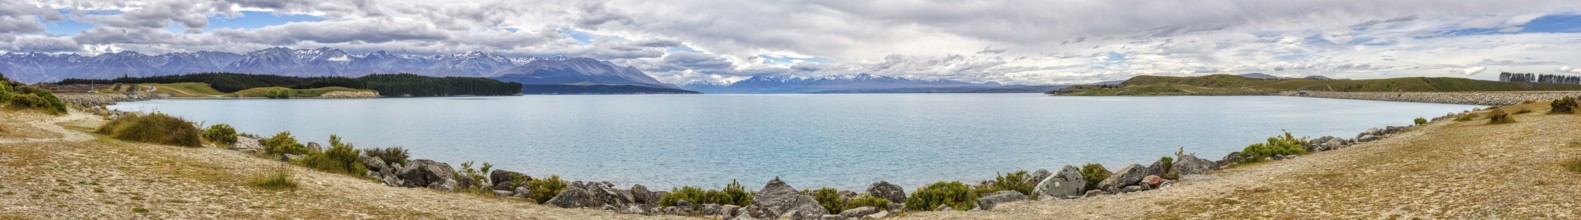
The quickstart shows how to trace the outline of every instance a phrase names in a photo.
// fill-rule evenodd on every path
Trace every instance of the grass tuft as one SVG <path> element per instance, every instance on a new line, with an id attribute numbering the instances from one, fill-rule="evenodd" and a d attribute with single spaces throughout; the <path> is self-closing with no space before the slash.
<path id="1" fill-rule="evenodd" d="M 1514 123 L 1516 122 L 1509 114 L 1505 112 L 1501 109 L 1495 109 L 1488 114 L 1489 124 L 1501 124 Z"/>
<path id="2" fill-rule="evenodd" d="M 252 184 L 257 187 L 270 190 L 278 190 L 293 189 L 298 188 L 288 168 L 282 166 L 271 171 L 262 177 L 255 179 Z"/>
<path id="3" fill-rule="evenodd" d="M 1579 173 L 1581 173 L 1581 159 L 1572 159 L 1564 163 L 1564 167 L 1568 170 L 1572 172 Z"/>
<path id="4" fill-rule="evenodd" d="M 95 133 L 105 134 L 117 139 L 142 142 L 190 147 L 199 147 L 201 143 L 201 131 L 188 121 L 161 113 L 154 113 L 143 115 L 126 115 L 103 125 Z"/>
<path id="5" fill-rule="evenodd" d="M 976 197 L 975 193 L 968 186 L 957 181 L 953 181 L 945 182 L 941 181 L 923 187 L 912 193 L 905 202 L 906 209 L 920 211 L 930 211 L 941 205 L 946 205 L 957 211 L 966 211 L 975 207 Z"/>

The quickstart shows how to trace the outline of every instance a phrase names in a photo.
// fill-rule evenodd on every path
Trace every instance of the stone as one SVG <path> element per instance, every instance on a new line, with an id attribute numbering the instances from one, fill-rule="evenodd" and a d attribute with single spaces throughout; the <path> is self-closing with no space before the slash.
<path id="1" fill-rule="evenodd" d="M 311 151 L 323 152 L 323 147 L 318 143 L 314 142 L 308 142 L 305 146 Z"/>
<path id="2" fill-rule="evenodd" d="M 363 163 L 365 167 L 372 171 L 378 172 L 385 171 L 390 171 L 391 169 L 388 164 L 384 162 L 381 158 L 370 156 L 364 155 L 359 158 L 359 162 Z"/>
<path id="3" fill-rule="evenodd" d="M 422 159 L 411 161 L 396 174 L 405 182 L 404 187 L 428 187 L 441 188 L 448 182 L 451 187 L 455 186 L 454 179 L 454 171 L 452 167 L 445 163 Z M 434 187 L 437 183 L 438 187 Z"/>
<path id="4" fill-rule="evenodd" d="M 634 184 L 629 191 L 633 198 L 633 202 L 643 204 L 657 206 L 659 200 L 663 196 L 658 196 L 653 192 L 649 191 L 646 187 L 640 184 Z"/>
<path id="5" fill-rule="evenodd" d="M 1149 175 L 1163 176 L 1167 173 L 1169 168 L 1166 166 L 1162 160 L 1159 160 L 1146 167 L 1146 173 Z"/>
<path id="6" fill-rule="evenodd" d="M 907 196 L 902 188 L 896 185 L 883 181 L 871 184 L 866 190 L 869 195 L 873 195 L 874 197 L 883 198 L 891 201 L 891 203 L 899 203 L 903 204 L 905 201 Z"/>
<path id="7" fill-rule="evenodd" d="M 1146 169 L 1137 164 L 1132 164 L 1118 170 L 1107 178 L 1101 181 L 1097 185 L 1098 189 L 1102 189 L 1109 192 L 1117 192 L 1123 187 L 1129 185 L 1133 185 L 1141 181 L 1143 177 L 1147 176 Z"/>
<path id="8" fill-rule="evenodd" d="M 832 214 L 826 214 L 821 216 L 817 219 L 822 220 L 842 220 L 842 218 L 840 215 Z"/>
<path id="9" fill-rule="evenodd" d="M 880 211 L 878 208 L 863 206 L 865 207 L 860 207 L 848 209 L 841 212 L 839 216 L 846 218 L 858 218 L 874 214 Z"/>
<path id="10" fill-rule="evenodd" d="M 858 194 L 852 191 L 846 190 L 839 190 L 837 193 L 838 198 L 842 203 L 849 202 L 849 200 L 858 196 Z"/>
<path id="11" fill-rule="evenodd" d="M 1179 175 L 1183 175 L 1202 174 L 1219 168 L 1219 164 L 1215 162 L 1198 158 L 1193 155 L 1186 154 L 1188 155 L 1180 155 L 1177 161 L 1175 161 L 1170 171 Z M 1238 159 L 1238 154 L 1235 155 Z"/>
<path id="12" fill-rule="evenodd" d="M 711 204 L 706 204 L 702 205 L 702 209 L 701 210 L 704 215 L 717 215 L 721 213 L 721 209 L 720 206 L 721 205 L 709 203 Z"/>
<path id="13" fill-rule="evenodd" d="M 635 205 L 631 205 L 633 206 L 628 206 L 623 212 L 622 210 L 623 213 L 632 214 L 638 214 L 647 215 L 652 214 L 645 209 L 641 206 Z"/>
<path id="14" fill-rule="evenodd" d="M 1089 190 L 1084 193 L 1084 197 L 1091 197 L 1108 194 L 1108 193 L 1102 190 L 1096 189 L 1092 189 L 1094 190 Z"/>
<path id="15" fill-rule="evenodd" d="M 1357 137 L 1357 141 L 1360 142 L 1367 142 L 1374 141 L 1380 139 L 1379 137 L 1374 135 L 1368 134 L 1364 134 Z"/>
<path id="16" fill-rule="evenodd" d="M 1162 177 L 1155 175 L 1150 175 L 1145 177 L 1144 177 L 1142 181 L 1143 184 L 1151 187 L 1155 187 L 1155 188 L 1164 182 L 1164 180 Z"/>
<path id="17" fill-rule="evenodd" d="M 935 211 L 951 211 L 955 210 L 951 207 L 947 205 L 942 204 L 940 205 L 933 210 Z"/>
<path id="18" fill-rule="evenodd" d="M 1220 161 L 1216 162 L 1217 166 L 1222 167 L 1232 164 L 1240 162 L 1244 159 L 1239 152 L 1231 152 L 1222 159 Z M 1183 176 L 1188 174 L 1179 174 Z M 1172 166 L 1172 170 L 1174 169 Z M 1178 165 L 1178 159 L 1177 162 Z"/>
<path id="19" fill-rule="evenodd" d="M 1015 191 L 1003 190 L 1002 191 L 994 192 L 977 199 L 977 207 L 986 210 L 990 210 L 998 204 L 1015 201 L 1021 201 L 1029 198 L 1025 195 Z"/>
<path id="20" fill-rule="evenodd" d="M 602 205 L 597 203 L 593 198 L 594 196 L 592 192 L 580 187 L 568 187 L 549 200 L 544 203 L 563 208 L 597 207 Z"/>
<path id="21" fill-rule="evenodd" d="M 532 179 L 531 177 L 523 173 L 500 169 L 495 169 L 490 172 L 489 177 L 491 183 L 494 183 L 493 189 L 498 190 L 507 190 L 512 188 L 512 184 L 518 180 L 524 182 Z"/>
<path id="22" fill-rule="evenodd" d="M 1286 156 L 1277 154 L 1271 157 L 1272 160 L 1284 160 Z"/>
<path id="23" fill-rule="evenodd" d="M 775 178 L 767 183 L 753 198 L 753 205 L 761 207 L 768 216 L 784 216 L 788 214 L 795 214 L 790 216 L 794 218 L 805 218 L 819 216 L 830 213 L 813 198 L 807 195 L 803 195 L 793 187 L 785 183 L 778 178 Z"/>
<path id="24" fill-rule="evenodd" d="M 1024 181 L 1026 185 L 1032 185 L 1034 186 L 1040 183 L 1044 180 L 1054 175 L 1054 173 L 1048 170 L 1044 169 L 1039 169 L 1030 174 L 1030 178 Z"/>
<path id="25" fill-rule="evenodd" d="M 861 219 L 882 219 L 887 217 L 891 214 L 890 213 L 889 211 L 879 211 L 879 212 L 865 216 L 861 217 Z"/>
<path id="26" fill-rule="evenodd" d="M 1070 199 L 1078 198 L 1082 196 L 1086 181 L 1077 168 L 1067 165 L 1058 172 L 1035 185 L 1033 193 L 1051 198 Z"/>
<path id="27" fill-rule="evenodd" d="M 258 139 L 253 138 L 245 136 L 237 136 L 237 142 L 231 146 L 231 149 L 243 152 L 255 154 L 263 153 L 265 148 L 260 143 Z"/>
<path id="28" fill-rule="evenodd" d="M 513 196 L 525 198 L 529 196 L 531 191 L 528 187 L 524 186 L 520 186 L 513 189 Z"/>
<path id="29" fill-rule="evenodd" d="M 730 219 L 741 214 L 742 212 L 740 206 L 727 204 L 720 207 L 720 214 L 722 217 L 722 219 Z"/>
<path id="30" fill-rule="evenodd" d="M 1123 188 L 1119 191 L 1124 193 L 1135 192 L 1144 191 L 1149 189 L 1148 187 L 1140 185 L 1132 185 L 1130 186 L 1123 187 Z"/>

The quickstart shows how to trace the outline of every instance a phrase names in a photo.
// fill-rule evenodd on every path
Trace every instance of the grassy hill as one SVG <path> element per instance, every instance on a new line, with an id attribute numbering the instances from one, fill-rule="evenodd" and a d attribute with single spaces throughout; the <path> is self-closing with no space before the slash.
<path id="1" fill-rule="evenodd" d="M 1136 76 L 1117 85 L 1087 85 L 1073 86 L 1046 93 L 1054 95 L 1097 96 L 1130 95 L 1139 96 L 1180 95 L 1258 95 L 1288 91 L 1301 91 L 1378 92 L 1452 92 L 1475 91 L 1536 91 L 1581 90 L 1581 85 L 1573 84 L 1517 83 L 1446 77 L 1416 77 L 1356 80 L 1336 80 L 1299 78 L 1279 79 L 1264 79 L 1250 78 L 1232 75 L 1210 75 L 1190 77 L 1155 76 Z"/>
<path id="2" fill-rule="evenodd" d="M 377 94 L 375 90 L 349 88 L 336 86 L 302 89 L 295 89 L 284 87 L 262 87 L 245 89 L 229 93 L 220 91 L 206 83 L 185 82 L 181 83 L 141 83 L 134 86 L 123 84 L 114 84 L 106 85 L 94 91 L 102 93 L 116 93 L 129 92 L 136 87 L 141 93 L 154 94 L 164 94 L 173 97 L 200 98 L 243 97 L 258 97 L 267 98 L 271 97 L 271 90 L 292 98 L 315 98 L 331 92 L 360 92 L 364 94 Z"/>

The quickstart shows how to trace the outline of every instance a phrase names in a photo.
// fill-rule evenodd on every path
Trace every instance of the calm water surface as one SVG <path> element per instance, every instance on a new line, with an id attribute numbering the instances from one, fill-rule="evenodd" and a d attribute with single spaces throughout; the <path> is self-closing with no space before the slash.
<path id="1" fill-rule="evenodd" d="M 556 174 L 572 180 L 610 181 L 624 186 L 637 182 L 658 190 L 683 185 L 721 187 L 735 178 L 752 189 L 777 176 L 800 188 L 827 186 L 860 191 L 874 181 L 885 180 L 910 188 L 934 181 L 991 179 L 999 171 L 1048 169 L 1094 162 L 1116 169 L 1131 163 L 1149 163 L 1180 148 L 1214 160 L 1287 129 L 1299 136 L 1351 136 L 1370 127 L 1409 124 L 1414 117 L 1430 117 L 1470 109 L 1476 106 L 1282 97 L 1052 97 L 1036 94 L 823 94 L 815 95 L 623 95 L 357 99 L 353 100 L 158 100 L 118 104 L 112 109 L 162 112 L 210 124 L 227 122 L 243 132 L 266 135 L 289 130 L 301 140 L 323 142 L 334 133 L 362 148 L 400 146 L 410 149 L 414 158 L 434 159 L 456 166 L 465 161 L 489 162 L 500 168 L 525 172 L 535 177 Z"/>

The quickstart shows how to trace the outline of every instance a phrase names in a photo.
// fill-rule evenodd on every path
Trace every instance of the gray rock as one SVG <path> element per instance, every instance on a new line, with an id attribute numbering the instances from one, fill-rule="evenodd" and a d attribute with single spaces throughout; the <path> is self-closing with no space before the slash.
<path id="1" fill-rule="evenodd" d="M 879 212 L 862 217 L 861 219 L 880 219 L 888 217 L 891 213 L 888 211 L 879 211 Z"/>
<path id="2" fill-rule="evenodd" d="M 237 142 L 231 146 L 231 149 L 243 152 L 255 154 L 263 153 L 265 148 L 261 145 L 258 139 L 253 138 L 244 136 L 237 136 Z"/>
<path id="3" fill-rule="evenodd" d="M 713 204 L 709 203 L 711 204 L 706 204 L 702 205 L 702 209 L 701 210 L 704 215 L 717 215 L 721 213 L 721 206 L 717 204 Z"/>
<path id="4" fill-rule="evenodd" d="M 1165 174 L 1169 168 L 1165 166 L 1162 160 L 1159 160 L 1146 167 L 1146 171 L 1148 175 L 1165 176 Z"/>
<path id="5" fill-rule="evenodd" d="M 1117 192 L 1123 187 L 1129 185 L 1134 185 L 1141 181 L 1144 177 L 1148 175 L 1146 169 L 1137 164 L 1131 164 L 1117 171 L 1113 174 L 1098 183 L 1097 188 L 1110 192 Z"/>
<path id="6" fill-rule="evenodd" d="M 1040 183 L 1053 175 L 1054 173 L 1048 170 L 1044 169 L 1039 169 L 1031 173 L 1030 178 L 1025 180 L 1025 185 L 1036 185 Z"/>
<path id="7" fill-rule="evenodd" d="M 1222 159 L 1216 163 L 1217 166 L 1222 167 L 1232 164 L 1240 162 L 1244 159 L 1239 152 L 1231 152 Z M 1178 174 L 1183 176 L 1188 174 Z M 1178 164 L 1178 159 L 1176 163 Z"/>
<path id="8" fill-rule="evenodd" d="M 821 216 L 825 214 L 830 214 L 813 198 L 802 194 L 794 188 L 777 178 L 768 182 L 753 198 L 753 205 L 761 207 L 768 216 L 784 216 L 788 214 L 795 214 L 790 216 L 794 218 L 803 218 Z"/>
<path id="9" fill-rule="evenodd" d="M 1285 158 L 1285 156 L 1284 155 L 1280 155 L 1276 154 L 1271 157 L 1272 160 L 1284 160 Z"/>
<path id="10" fill-rule="evenodd" d="M 563 208 L 599 207 L 602 205 L 593 199 L 594 196 L 592 192 L 580 187 L 568 187 L 552 198 L 544 203 Z"/>
<path id="11" fill-rule="evenodd" d="M 880 198 L 888 199 L 893 203 L 904 203 L 907 196 L 902 188 L 896 185 L 883 181 L 871 184 L 866 190 L 868 194 Z"/>
<path id="12" fill-rule="evenodd" d="M 1132 186 L 1127 186 L 1123 188 L 1119 191 L 1125 193 L 1133 192 L 1137 192 L 1142 191 L 1149 190 L 1149 188 L 1145 186 L 1141 185 L 1130 185 Z"/>
<path id="13" fill-rule="evenodd" d="M 513 195 L 513 193 L 512 191 L 504 190 L 493 190 L 493 192 L 496 196 L 501 197 L 509 197 Z"/>
<path id="14" fill-rule="evenodd" d="M 642 204 L 651 205 L 655 206 L 658 205 L 658 200 L 663 197 L 650 191 L 644 186 L 640 184 L 634 184 L 629 191 L 633 198 L 633 202 Z"/>
<path id="15" fill-rule="evenodd" d="M 1379 137 L 1374 135 L 1368 134 L 1358 135 L 1357 140 L 1359 142 L 1367 142 L 1374 141 L 1380 139 Z"/>
<path id="16" fill-rule="evenodd" d="M 849 202 L 849 200 L 858 196 L 858 194 L 854 192 L 846 190 L 839 190 L 837 193 L 838 198 L 842 203 Z"/>
<path id="17" fill-rule="evenodd" d="M 381 159 L 377 157 L 363 155 L 358 159 L 371 171 L 380 172 L 384 172 L 391 171 L 391 167 Z"/>
<path id="18" fill-rule="evenodd" d="M 945 204 L 942 204 L 940 205 L 933 210 L 935 211 L 952 211 L 955 209 Z"/>
<path id="19" fill-rule="evenodd" d="M 977 199 L 977 207 L 986 210 L 990 210 L 998 204 L 1015 201 L 1020 201 L 1028 199 L 1026 195 L 1013 191 L 1005 190 L 992 193 Z"/>
<path id="20" fill-rule="evenodd" d="M 821 220 L 842 220 L 842 218 L 840 215 L 832 214 L 825 214 L 818 218 Z"/>
<path id="21" fill-rule="evenodd" d="M 512 188 L 512 184 L 516 181 L 519 180 L 524 182 L 532 179 L 531 177 L 523 173 L 500 169 L 495 169 L 490 172 L 489 177 L 491 183 L 494 183 L 493 189 L 498 190 L 507 190 Z"/>
<path id="22" fill-rule="evenodd" d="M 731 219 L 737 216 L 742 214 L 741 207 L 735 205 L 731 205 L 727 204 L 720 207 L 720 213 L 721 219 Z"/>
<path id="23" fill-rule="evenodd" d="M 651 213 L 646 209 L 641 206 L 637 205 L 631 205 L 633 206 L 628 206 L 624 211 L 623 209 L 622 213 L 631 214 L 635 214 L 650 215 Z"/>
<path id="24" fill-rule="evenodd" d="M 878 208 L 871 207 L 867 207 L 863 206 L 865 207 L 860 207 L 848 209 L 841 212 L 839 216 L 846 218 L 858 218 L 874 214 L 880 211 Z"/>
<path id="25" fill-rule="evenodd" d="M 1078 198 L 1082 196 L 1086 181 L 1077 168 L 1067 165 L 1058 172 L 1048 178 L 1046 178 L 1035 186 L 1033 193 L 1036 194 L 1053 198 L 1070 199 Z"/>
<path id="26" fill-rule="evenodd" d="M 514 188 L 512 196 L 525 198 L 529 196 L 531 191 L 529 187 L 523 186 L 522 186 Z"/>
<path id="27" fill-rule="evenodd" d="M 311 151 L 323 152 L 323 147 L 318 143 L 314 142 L 308 142 L 305 146 Z"/>
<path id="28" fill-rule="evenodd" d="M 1181 155 L 1171 168 L 1171 172 L 1184 176 L 1185 175 L 1200 174 L 1215 170 L 1219 168 L 1219 164 L 1205 159 L 1201 159 L 1188 154 L 1186 155 Z M 1234 154 L 1238 158 L 1239 154 Z"/>
<path id="29" fill-rule="evenodd" d="M 1102 190 L 1096 189 L 1092 189 L 1094 190 L 1088 190 L 1088 191 L 1084 193 L 1084 197 L 1092 197 L 1096 196 L 1110 194 Z"/>
<path id="30" fill-rule="evenodd" d="M 449 183 L 449 187 L 455 187 L 454 172 L 452 167 L 445 163 L 422 159 L 409 161 L 409 164 L 402 168 L 397 174 L 404 182 L 403 187 L 429 187 L 438 185 L 435 189 L 444 188 L 444 184 Z"/>

